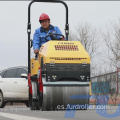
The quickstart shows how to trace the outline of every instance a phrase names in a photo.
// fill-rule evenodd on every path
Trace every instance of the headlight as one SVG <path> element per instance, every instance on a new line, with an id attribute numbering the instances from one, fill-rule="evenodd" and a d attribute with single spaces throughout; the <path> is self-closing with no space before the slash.
<path id="1" fill-rule="evenodd" d="M 52 77 L 54 80 L 58 77 L 56 75 L 52 75 Z"/>

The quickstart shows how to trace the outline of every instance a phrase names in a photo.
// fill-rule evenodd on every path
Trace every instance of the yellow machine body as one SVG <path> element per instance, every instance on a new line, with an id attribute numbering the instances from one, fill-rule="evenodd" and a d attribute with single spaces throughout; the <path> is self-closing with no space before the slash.
<path id="1" fill-rule="evenodd" d="M 41 59 L 43 56 L 43 60 L 44 64 L 49 63 L 77 63 L 90 64 L 90 57 L 82 45 L 79 41 L 50 41 L 48 42 L 47 42 L 41 46 L 39 53 L 39 59 L 37 60 L 36 61 L 33 57 L 31 60 L 31 75 L 37 74 L 38 69 L 41 65 L 40 62 L 41 64 Z"/>
<path id="2" fill-rule="evenodd" d="M 85 63 L 90 64 L 90 58 L 88 54 L 82 45 L 79 41 L 50 41 L 48 42 L 43 45 L 42 46 L 40 49 L 39 56 L 40 54 L 42 58 L 43 56 L 44 61 L 44 65 L 46 63 Z"/>

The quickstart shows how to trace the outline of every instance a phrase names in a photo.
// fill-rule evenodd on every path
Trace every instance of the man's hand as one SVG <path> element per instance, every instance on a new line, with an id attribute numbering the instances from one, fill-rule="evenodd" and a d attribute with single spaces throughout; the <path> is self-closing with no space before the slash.
<path id="1" fill-rule="evenodd" d="M 39 51 L 39 49 L 35 49 L 34 52 L 36 55 Z"/>
<path id="2" fill-rule="evenodd" d="M 62 35 L 61 40 L 65 40 L 65 36 L 64 38 Z"/>

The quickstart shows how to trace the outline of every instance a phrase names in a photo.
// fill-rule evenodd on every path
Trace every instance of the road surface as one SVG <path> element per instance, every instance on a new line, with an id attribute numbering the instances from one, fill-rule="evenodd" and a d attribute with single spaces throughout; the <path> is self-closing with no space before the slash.
<path id="1" fill-rule="evenodd" d="M 74 120 L 72 119 L 77 120 L 109 120 L 107 119 L 116 120 L 120 120 L 120 115 L 119 117 L 120 113 L 120 112 L 118 113 L 119 115 L 116 117 L 113 116 L 113 118 L 106 118 L 102 116 L 97 113 L 96 112 L 95 108 L 93 107 L 87 110 L 77 110 L 76 112 L 74 111 L 69 111 L 69 113 L 64 110 L 58 111 L 32 111 L 28 108 L 26 106 L 22 105 L 23 106 L 6 106 L 5 108 L 1 108 L 0 111 L 0 120 Z M 109 116 L 114 114 L 116 111 L 118 107 L 119 106 L 111 106 L 113 107 L 108 107 L 107 110 L 107 114 L 108 112 Z M 101 111 L 103 111 L 102 108 Z"/>

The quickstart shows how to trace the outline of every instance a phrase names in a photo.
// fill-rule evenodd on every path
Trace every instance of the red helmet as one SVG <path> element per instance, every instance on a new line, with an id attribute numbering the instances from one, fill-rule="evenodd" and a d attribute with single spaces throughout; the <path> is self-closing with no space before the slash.
<path id="1" fill-rule="evenodd" d="M 39 21 L 45 20 L 49 19 L 47 20 L 50 20 L 49 16 L 46 14 L 44 13 L 43 12 L 39 18 Z"/>

